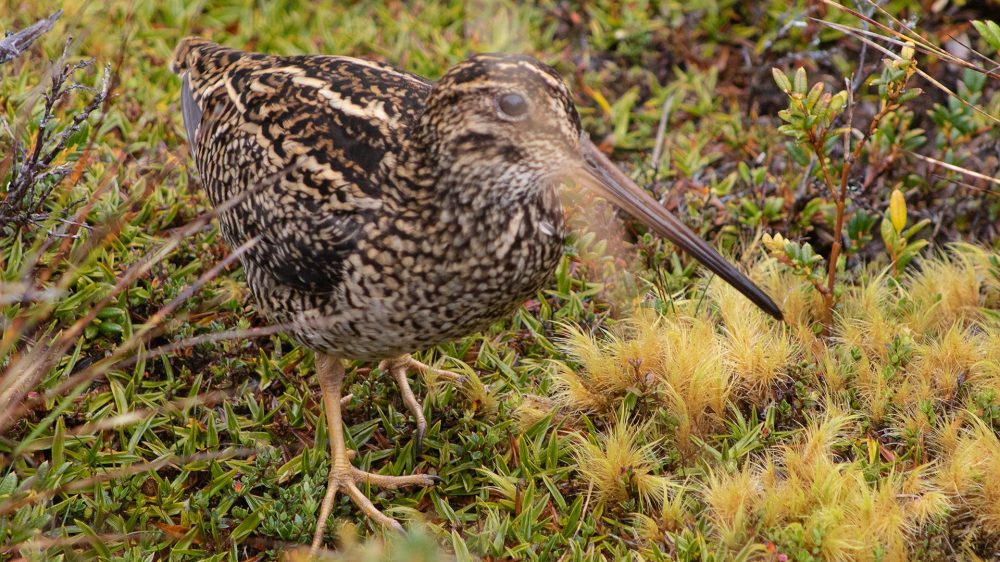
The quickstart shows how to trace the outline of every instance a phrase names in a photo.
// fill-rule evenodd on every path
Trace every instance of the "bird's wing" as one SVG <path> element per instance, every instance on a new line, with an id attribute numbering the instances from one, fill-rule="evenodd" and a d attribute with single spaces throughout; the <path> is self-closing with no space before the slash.
<path id="1" fill-rule="evenodd" d="M 431 85 L 426 80 L 385 65 L 347 57 L 307 56 L 281 57 L 247 53 L 222 47 L 201 39 L 189 38 L 180 43 L 171 66 L 182 77 L 181 110 L 194 159 L 214 206 L 237 198 L 242 199 L 222 217 L 223 229 L 235 246 L 253 237 L 260 238 L 259 249 L 248 251 L 247 257 L 281 283 L 312 292 L 331 291 L 339 284 L 342 260 L 353 250 L 357 233 L 383 204 L 382 191 L 385 169 L 382 161 L 399 151 L 408 129 L 420 113 Z"/>

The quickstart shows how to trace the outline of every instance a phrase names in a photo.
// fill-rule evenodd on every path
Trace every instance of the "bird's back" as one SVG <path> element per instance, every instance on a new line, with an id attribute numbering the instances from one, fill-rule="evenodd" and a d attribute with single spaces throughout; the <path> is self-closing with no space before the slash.
<path id="1" fill-rule="evenodd" d="M 206 189 L 214 205 L 235 200 L 235 206 L 222 217 L 223 229 L 230 243 L 237 246 L 254 237 L 260 242 L 245 257 L 280 283 L 311 293 L 332 292 L 340 281 L 342 259 L 353 250 L 359 228 L 383 205 L 384 176 L 403 143 L 409 128 L 419 116 L 431 84 L 423 78 L 374 62 L 346 57 L 322 56 L 271 56 L 229 49 L 199 38 L 187 38 L 178 46 L 171 66 L 182 78 L 182 111 L 192 153 Z"/>

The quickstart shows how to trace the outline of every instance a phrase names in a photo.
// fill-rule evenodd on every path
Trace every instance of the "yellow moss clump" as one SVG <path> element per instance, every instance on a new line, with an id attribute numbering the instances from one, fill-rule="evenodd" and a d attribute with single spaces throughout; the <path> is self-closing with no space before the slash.
<path id="1" fill-rule="evenodd" d="M 875 423 L 882 424 L 894 409 L 894 401 L 899 384 L 887 375 L 883 364 L 873 362 L 866 357 L 862 357 L 854 366 L 854 387 L 865 408 L 865 412 Z"/>
<path id="2" fill-rule="evenodd" d="M 853 416 L 831 411 L 822 419 L 811 424 L 794 444 L 783 446 L 767 456 L 759 471 L 761 505 L 758 510 L 763 527 L 776 533 L 771 539 L 787 548 L 795 546 L 819 553 L 822 560 L 901 561 L 908 559 L 907 543 L 923 525 L 947 512 L 950 506 L 946 496 L 927 476 L 926 467 L 903 474 L 894 474 L 873 486 L 867 482 L 861 462 L 838 462 L 836 449 L 848 443 L 856 430 Z M 795 529 L 810 531 L 796 534 Z"/>
<path id="3" fill-rule="evenodd" d="M 643 393 L 665 405 L 676 425 L 676 440 L 682 451 L 691 451 L 694 445 L 693 437 L 704 437 L 720 426 L 732 386 L 731 373 L 725 368 L 723 351 L 719 345 L 720 339 L 709 320 L 694 318 L 660 318 L 650 313 L 638 315 L 624 326 L 622 335 L 608 334 L 604 340 L 599 340 L 574 328 L 568 328 L 565 343 L 568 354 L 582 367 L 578 370 L 563 365 L 555 377 L 555 399 L 567 411 L 609 413 L 629 391 Z"/>
<path id="4" fill-rule="evenodd" d="M 835 330 L 835 341 L 847 348 L 860 350 L 868 360 L 884 364 L 888 359 L 888 352 L 892 341 L 904 331 L 910 331 L 899 322 L 889 310 L 890 303 L 898 299 L 898 294 L 889 286 L 885 273 L 868 279 L 863 279 L 859 285 L 846 291 L 840 312 L 837 316 Z"/>
<path id="5" fill-rule="evenodd" d="M 703 499 L 709 510 L 709 515 L 723 544 L 735 548 L 747 540 L 752 525 L 750 519 L 760 501 L 761 493 L 759 478 L 748 467 L 743 470 L 727 474 L 709 473 L 703 485 Z"/>
<path id="6" fill-rule="evenodd" d="M 772 258 L 767 258 L 755 267 L 755 273 L 760 285 L 781 308 L 786 324 L 793 328 L 803 341 L 810 341 L 816 338 L 809 327 L 821 313 L 822 301 L 811 284 Z"/>
<path id="7" fill-rule="evenodd" d="M 660 344 L 659 321 L 655 316 L 646 314 L 622 325 L 622 334 L 607 333 L 603 342 L 573 326 L 565 327 L 564 349 L 573 361 L 581 366 L 580 371 L 563 364 L 555 377 L 557 401 L 571 411 L 606 411 L 615 399 L 631 389 L 651 385 L 655 372 L 663 369 L 664 353 Z"/>
<path id="8" fill-rule="evenodd" d="M 514 410 L 514 416 L 517 428 L 522 432 L 527 430 L 554 412 L 558 412 L 557 404 L 554 399 L 533 395 L 524 395 L 521 401 Z M 560 420 L 563 416 L 556 415 L 556 421 Z"/>
<path id="9" fill-rule="evenodd" d="M 665 491 L 670 483 L 667 478 L 654 474 L 657 464 L 654 452 L 656 442 L 645 441 L 645 437 L 649 435 L 648 426 L 632 424 L 620 419 L 608 431 L 600 434 L 594 443 L 580 435 L 573 447 L 577 470 L 592 489 L 598 504 L 618 505 L 633 497 L 637 498 L 642 506 L 656 506 L 661 504 Z"/>
<path id="10" fill-rule="evenodd" d="M 643 513 L 633 513 L 635 528 L 635 537 L 648 542 L 656 542 L 662 539 L 664 531 L 675 532 L 692 523 L 693 517 L 687 505 L 687 499 L 686 488 L 682 485 L 670 484 L 664 487 L 658 518 L 652 517 Z"/>
<path id="11" fill-rule="evenodd" d="M 934 479 L 941 489 L 957 498 L 957 502 L 965 512 L 977 522 L 976 527 L 981 534 L 1000 535 L 1000 443 L 995 432 L 978 417 L 969 413 L 965 422 L 953 420 L 942 428 L 938 435 L 937 443 L 940 448 L 940 466 Z"/>
<path id="12" fill-rule="evenodd" d="M 974 257 L 956 250 L 947 255 L 942 255 L 935 259 L 929 259 L 921 261 L 919 270 L 908 277 L 909 297 L 912 303 L 901 320 L 917 334 L 933 334 L 942 332 L 957 324 L 965 325 L 980 318 L 984 273 Z"/>
<path id="13" fill-rule="evenodd" d="M 908 403 L 917 403 L 924 401 L 950 401 L 955 399 L 962 384 L 979 382 L 979 370 L 975 367 L 980 358 L 982 338 L 974 332 L 957 324 L 952 326 L 940 336 L 935 338 L 926 338 L 914 347 L 914 358 L 907 371 L 906 387 L 901 397 Z"/>
<path id="14" fill-rule="evenodd" d="M 935 550 L 942 533 L 966 533 L 969 552 L 1000 541 L 1000 445 L 996 428 L 1000 398 L 1000 317 L 990 303 L 1000 304 L 1000 282 L 989 252 L 960 246 L 914 264 L 910 275 L 897 279 L 883 271 L 860 271 L 854 284 L 846 283 L 829 333 L 820 335 L 812 287 L 768 264 L 758 269 L 770 291 L 785 309 L 787 323 L 774 322 L 734 289 L 718 281 L 710 284 L 703 307 L 686 302 L 675 315 L 658 316 L 647 309 L 600 338 L 570 329 L 565 344 L 578 369 L 562 367 L 555 378 L 559 411 L 595 413 L 594 424 L 607 428 L 596 441 L 580 439 L 574 450 L 579 473 L 605 504 L 640 498 L 634 535 L 648 545 L 661 545 L 665 533 L 701 537 L 705 527 L 720 559 L 734 558 L 764 544 L 772 554 L 832 561 L 900 561 L 944 554 Z M 676 462 L 687 477 L 687 496 L 657 471 L 665 461 Z M 652 442 L 663 443 L 670 459 L 654 459 Z M 640 426 L 621 423 L 621 411 L 645 420 Z"/>
<path id="15" fill-rule="evenodd" d="M 983 331 L 981 339 L 981 353 L 975 365 L 975 370 L 979 374 L 982 386 L 996 390 L 1000 394 L 1000 323 L 987 323 L 982 326 Z"/>
<path id="16" fill-rule="evenodd" d="M 793 339 L 787 327 L 771 320 L 757 307 L 731 286 L 721 283 L 713 283 L 709 294 L 717 306 L 722 319 L 723 333 L 721 344 L 727 364 L 736 384 L 753 403 L 762 404 L 773 395 L 773 390 L 778 383 L 788 380 L 788 370 L 800 359 L 801 351 L 799 343 Z"/>
<path id="17" fill-rule="evenodd" d="M 718 338 L 709 322 L 701 319 L 672 319 L 665 322 L 660 341 L 664 353 L 662 366 L 655 373 L 662 388 L 670 412 L 676 423 L 676 443 L 683 453 L 690 453 L 694 445 L 693 437 L 705 437 L 720 426 L 732 386 L 732 380 L 724 365 Z"/>

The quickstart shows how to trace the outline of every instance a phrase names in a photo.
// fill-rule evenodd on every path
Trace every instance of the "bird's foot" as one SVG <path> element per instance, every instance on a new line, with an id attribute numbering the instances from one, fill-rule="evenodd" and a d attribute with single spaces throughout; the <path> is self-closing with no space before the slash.
<path id="1" fill-rule="evenodd" d="M 411 368 L 424 375 L 430 374 L 436 377 L 455 383 L 459 383 L 465 381 L 465 376 L 459 374 L 448 370 L 435 368 L 414 359 L 409 355 L 405 355 L 389 362 L 391 365 L 400 365 L 405 368 Z"/>
<path id="2" fill-rule="evenodd" d="M 344 451 L 343 458 L 335 461 L 329 471 L 327 488 L 322 505 L 312 545 L 312 552 L 315 553 L 321 547 L 327 523 L 337 492 L 344 492 L 366 516 L 382 526 L 401 531 L 403 526 L 395 519 L 386 515 L 376 507 L 357 485 L 364 483 L 391 489 L 407 486 L 429 486 L 439 482 L 440 478 L 434 475 L 424 474 L 417 474 L 402 476 L 392 476 L 373 473 L 363 471 L 347 463 L 348 452 Z"/>
<path id="3" fill-rule="evenodd" d="M 422 450 L 423 438 L 426 432 L 427 423 L 422 406 L 415 396 L 408 382 L 407 375 L 408 369 L 411 368 L 425 375 L 428 373 L 452 382 L 460 382 L 464 380 L 463 376 L 452 372 L 431 367 L 414 359 L 409 355 L 404 355 L 397 358 L 381 362 L 379 368 L 392 374 L 400 388 L 403 400 L 408 410 L 415 417 L 417 426 L 416 443 L 416 449 L 418 456 Z"/>
<path id="4" fill-rule="evenodd" d="M 317 359 L 317 374 L 323 396 L 324 408 L 329 431 L 331 466 L 328 476 L 328 486 L 321 506 L 310 552 L 314 556 L 322 545 L 324 533 L 338 491 L 345 493 L 367 516 L 381 525 L 399 530 L 403 529 L 399 522 L 378 510 L 359 488 L 358 483 L 365 483 L 385 488 L 396 488 L 415 485 L 431 485 L 441 481 L 436 475 L 418 474 L 403 476 L 393 476 L 370 473 L 354 467 L 350 462 L 356 453 L 347 449 L 344 437 L 341 416 L 341 393 L 344 370 L 342 361 L 321 354 Z"/>

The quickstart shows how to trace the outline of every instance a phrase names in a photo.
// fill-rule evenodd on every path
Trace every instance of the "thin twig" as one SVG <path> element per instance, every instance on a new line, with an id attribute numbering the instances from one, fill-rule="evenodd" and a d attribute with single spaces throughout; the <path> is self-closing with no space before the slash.
<path id="1" fill-rule="evenodd" d="M 856 93 L 863 82 L 866 76 L 864 69 L 868 47 L 867 43 L 862 43 L 862 45 L 859 56 L 859 62 L 849 89 L 852 93 Z M 866 32 L 869 29 L 869 25 L 867 21 L 863 21 L 863 28 Z M 855 4 L 861 12 L 860 0 L 855 0 Z"/>
<path id="2" fill-rule="evenodd" d="M 45 33 L 51 30 L 58 18 L 63 14 L 61 8 L 48 17 L 38 21 L 25 29 L 10 34 L 0 40 L 0 64 L 8 62 L 18 57 L 31 46 L 32 43 Z"/>
<path id="3" fill-rule="evenodd" d="M 986 181 L 995 185 L 1000 186 L 1000 179 L 992 177 L 958 166 L 927 156 L 906 150 L 907 153 L 927 162 L 931 163 L 962 174 L 967 176 Z"/>

